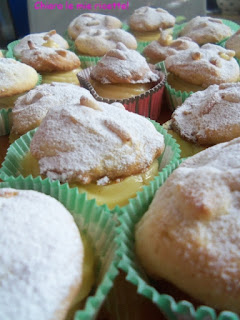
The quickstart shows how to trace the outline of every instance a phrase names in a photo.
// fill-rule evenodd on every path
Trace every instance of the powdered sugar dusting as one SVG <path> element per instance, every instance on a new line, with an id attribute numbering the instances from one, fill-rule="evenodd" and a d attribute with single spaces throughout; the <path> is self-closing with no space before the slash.
<path id="1" fill-rule="evenodd" d="M 31 67 L 25 64 L 9 58 L 0 58 L 0 96 L 7 96 L 9 91 L 9 93 L 13 92 L 13 94 L 17 92 L 23 92 L 32 88 L 37 84 L 38 78 L 37 72 Z"/>
<path id="2" fill-rule="evenodd" d="M 67 42 L 63 37 L 58 34 L 51 31 L 48 33 L 49 32 L 36 33 L 27 35 L 21 39 L 17 45 L 13 48 L 14 55 L 18 58 L 21 56 L 21 52 L 26 49 L 29 49 L 28 43 L 29 39 L 35 46 L 41 46 L 45 43 L 46 43 L 48 38 L 49 38 L 57 44 L 61 48 L 68 49 L 68 47 L 69 47 Z"/>
<path id="3" fill-rule="evenodd" d="M 178 53 L 177 60 L 174 56 L 166 57 L 165 63 L 167 70 L 173 73 L 182 79 L 191 83 L 199 85 L 206 87 L 212 84 L 218 84 L 226 82 L 234 82 L 238 80 L 240 74 L 239 71 L 239 66 L 237 62 L 234 58 L 234 51 L 228 50 L 222 47 L 216 45 L 210 44 L 205 44 L 200 48 L 196 50 L 190 50 L 182 51 Z"/>
<path id="4" fill-rule="evenodd" d="M 194 143 L 201 144 L 210 145 L 231 140 L 232 139 L 240 136 L 240 83 L 228 83 L 230 84 L 214 85 L 210 86 L 208 89 L 194 93 L 187 99 L 184 102 L 180 107 L 175 110 L 172 116 L 172 124 L 174 129 L 184 138 Z"/>
<path id="5" fill-rule="evenodd" d="M 218 19 L 210 17 L 202 17 L 199 16 L 195 17 L 187 23 L 180 33 L 181 36 L 185 36 L 189 37 L 201 45 L 205 43 L 216 43 L 232 35 L 232 31 L 230 27 L 224 24 L 221 19 Z"/>
<path id="6" fill-rule="evenodd" d="M 111 83 L 145 83 L 157 81 L 159 77 L 156 73 L 152 72 L 144 57 L 140 55 L 137 51 L 129 49 L 122 43 L 118 43 L 115 49 L 110 50 L 97 64 L 91 71 L 91 77 L 99 81 L 104 84 Z"/>
<path id="7" fill-rule="evenodd" d="M 0 271 L 1 286 L 0 287 L 0 307 L 2 319 L 6 320 L 15 319 L 24 320 L 43 319 L 50 320 L 55 318 L 57 310 L 62 310 L 65 314 L 64 308 L 69 308 L 69 303 L 63 302 L 67 297 L 72 286 L 80 284 L 83 259 L 83 249 L 78 230 L 69 212 L 55 199 L 40 193 L 33 191 L 23 191 L 11 189 L 0 189 L 0 254 L 1 258 Z"/>
<path id="8" fill-rule="evenodd" d="M 12 118 L 13 122 L 12 131 L 18 134 L 22 134 L 38 126 L 46 115 L 49 109 L 50 109 L 54 106 L 56 106 L 70 102 L 74 103 L 78 103 L 82 95 L 89 97 L 92 96 L 89 91 L 85 89 L 75 85 L 66 83 L 53 83 L 47 84 L 40 85 L 30 91 L 24 95 L 18 98 L 12 111 Z"/>
<path id="9" fill-rule="evenodd" d="M 83 183 L 87 183 L 107 177 L 111 180 L 139 173 L 146 170 L 156 157 L 162 153 L 164 148 L 164 140 L 162 135 L 158 133 L 151 122 L 145 118 L 117 106 L 98 102 L 93 99 L 81 99 L 81 104 L 67 104 L 50 110 L 37 131 L 32 140 L 30 149 L 32 154 L 39 159 L 39 164 L 41 173 L 53 179 L 58 179 L 62 181 L 77 181 Z"/>
<path id="10" fill-rule="evenodd" d="M 165 241 L 172 244 L 172 254 L 180 261 L 180 265 L 186 265 L 186 270 L 192 270 L 196 276 L 192 277 L 191 273 L 186 274 L 185 270 L 180 270 L 182 276 L 190 279 L 194 289 L 194 281 L 200 277 L 206 284 L 211 278 L 211 284 L 216 286 L 223 296 L 226 292 L 235 295 L 240 289 L 240 273 L 239 269 L 240 257 L 240 220 L 239 216 L 240 204 L 240 137 L 229 142 L 223 143 L 207 149 L 186 160 L 174 171 L 161 188 L 157 192 L 153 201 L 148 211 L 143 217 L 137 228 L 139 241 L 147 233 L 155 235 L 155 239 L 161 238 L 163 245 Z M 159 261 L 157 249 L 149 254 Z M 150 238 L 147 247 L 155 249 L 156 245 L 149 245 Z"/>
<path id="11" fill-rule="evenodd" d="M 166 29 L 164 28 L 172 27 L 175 23 L 175 17 L 169 13 L 165 10 L 160 8 L 154 8 L 145 6 L 135 10 L 133 14 L 130 16 L 129 21 L 130 28 L 133 30 L 142 31 L 156 31 L 160 28 Z"/>

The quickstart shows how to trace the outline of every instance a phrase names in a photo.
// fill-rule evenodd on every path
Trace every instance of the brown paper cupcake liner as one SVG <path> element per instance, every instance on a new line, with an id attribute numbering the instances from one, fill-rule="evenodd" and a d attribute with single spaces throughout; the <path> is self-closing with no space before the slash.
<path id="1" fill-rule="evenodd" d="M 158 120 L 160 115 L 163 96 L 164 88 L 165 87 L 166 75 L 162 72 L 159 67 L 157 70 L 160 75 L 160 79 L 153 88 L 140 95 L 134 97 L 122 99 L 111 99 L 103 98 L 99 96 L 89 81 L 90 77 L 90 73 L 93 67 L 82 70 L 78 75 L 77 75 L 81 86 L 89 90 L 96 100 L 110 104 L 115 102 L 119 102 L 123 104 L 126 109 L 127 110 L 149 118 L 153 120 Z"/>

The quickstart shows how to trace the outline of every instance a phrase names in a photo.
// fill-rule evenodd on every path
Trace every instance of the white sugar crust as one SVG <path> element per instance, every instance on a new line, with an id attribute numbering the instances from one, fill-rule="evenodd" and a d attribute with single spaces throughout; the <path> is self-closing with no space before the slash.
<path id="1" fill-rule="evenodd" d="M 180 107 L 176 109 L 172 115 L 172 126 L 175 131 L 179 133 L 181 137 L 196 144 L 205 145 L 211 145 L 231 140 L 240 136 L 240 82 L 232 83 L 217 85 L 212 85 L 203 91 L 199 91 L 193 94 L 188 98 L 184 102 Z"/>
<path id="2" fill-rule="evenodd" d="M 112 49 L 115 49 L 118 42 L 123 43 L 127 48 L 132 49 L 137 49 L 137 42 L 134 36 L 128 32 L 124 30 L 120 29 L 90 29 L 83 32 L 79 35 L 75 41 L 75 44 L 80 53 L 82 54 L 94 56 L 102 56 Z"/>
<path id="3" fill-rule="evenodd" d="M 185 36 L 189 37 L 200 45 L 202 45 L 206 43 L 216 43 L 232 35 L 232 31 L 230 27 L 224 24 L 221 19 L 214 18 L 210 17 L 203 17 L 197 16 L 190 20 L 181 31 L 179 36 Z"/>
<path id="4" fill-rule="evenodd" d="M 177 60 L 174 56 L 170 56 L 166 58 L 165 63 L 167 70 L 172 73 L 178 76 L 179 78 L 191 83 L 205 87 L 207 87 L 212 84 L 217 84 L 229 82 L 236 82 L 239 78 L 239 66 L 237 62 L 234 58 L 235 52 L 213 44 L 204 44 L 201 48 L 194 50 L 190 50 L 182 51 L 178 53 Z"/>
<path id="5" fill-rule="evenodd" d="M 53 48 L 41 46 L 42 47 L 34 47 L 26 49 L 21 52 L 21 61 L 31 66 L 35 69 L 40 72 L 47 72 L 70 71 L 80 66 L 80 61 L 77 55 L 73 52 L 65 49 L 59 48 Z"/>
<path id="6" fill-rule="evenodd" d="M 162 8 L 154 8 L 146 6 L 145 6 L 135 10 L 129 19 L 129 25 L 132 30 L 139 31 L 156 31 L 160 28 L 164 29 L 167 28 L 172 27 L 175 23 L 175 17 Z"/>
<path id="7" fill-rule="evenodd" d="M 38 75 L 36 71 L 31 67 L 25 64 L 10 58 L 0 58 L 0 97 L 10 96 L 15 94 L 22 93 L 33 88 L 37 84 L 38 80 Z"/>
<path id="8" fill-rule="evenodd" d="M 149 45 L 145 47 L 143 52 L 145 56 L 152 59 L 156 61 L 161 61 L 165 60 L 168 56 L 178 54 L 179 51 L 191 49 L 198 49 L 199 47 L 197 43 L 196 43 L 191 39 L 187 37 L 179 37 L 178 39 L 174 40 L 169 44 L 167 44 L 161 43 L 161 40 L 157 41 L 152 41 Z"/>
<path id="9" fill-rule="evenodd" d="M 13 49 L 13 52 L 16 57 L 19 58 L 21 57 L 21 52 L 24 50 L 29 49 L 28 42 L 28 41 L 32 41 L 33 45 L 37 47 L 42 45 L 47 42 L 47 39 L 44 39 L 44 37 L 47 37 L 49 33 L 47 32 L 43 32 L 39 33 L 35 33 L 27 35 L 21 39 L 20 39 L 19 43 L 16 44 Z M 56 43 L 59 47 L 60 48 L 68 49 L 70 47 L 69 46 L 66 40 L 60 35 L 56 33 L 53 34 L 49 36 L 49 40 L 50 39 Z"/>
<path id="10" fill-rule="evenodd" d="M 105 55 L 97 64 L 91 71 L 91 77 L 96 80 L 104 84 L 113 83 L 145 83 L 154 82 L 159 80 L 159 76 L 151 70 L 145 58 L 138 53 L 137 51 L 129 49 L 122 43 L 118 43 L 115 49 L 108 51 Z"/>
<path id="11" fill-rule="evenodd" d="M 35 191 L 5 188 L 0 190 L 0 280 L 0 302 L 1 318 L 5 320 L 32 320 L 41 319 L 48 320 L 57 319 L 61 320 L 65 319 L 66 313 L 76 294 L 76 287 L 81 285 L 83 254 L 83 247 L 78 229 L 70 213 L 65 209 L 63 205 L 53 198 Z"/>
<path id="12" fill-rule="evenodd" d="M 163 135 L 158 132 L 150 121 L 136 114 L 126 111 L 122 104 L 109 104 L 98 102 L 96 100 L 82 97 L 81 103 L 75 104 L 69 103 L 50 110 L 38 129 L 31 142 L 30 151 L 38 160 L 41 174 L 55 180 L 57 179 L 63 182 L 79 182 L 84 184 L 96 181 L 106 176 L 111 180 L 115 180 L 124 177 L 143 172 L 152 164 L 153 160 L 163 152 L 164 148 L 164 140 Z"/>
<path id="13" fill-rule="evenodd" d="M 121 21 L 117 18 L 113 16 L 100 14 L 98 13 L 85 13 L 80 15 L 72 20 L 68 27 L 68 32 L 70 36 L 74 41 L 80 33 L 88 30 L 111 29 L 119 28 L 123 27 Z"/>
<path id="14" fill-rule="evenodd" d="M 176 285 L 198 300 L 220 310 L 231 310 L 239 313 L 240 281 L 240 219 L 239 215 L 240 205 L 240 137 L 229 142 L 223 143 L 207 149 L 186 160 L 174 171 L 163 185 L 157 192 L 150 207 L 136 227 L 136 249 L 141 261 L 149 274 L 156 278 L 164 278 Z"/>
<path id="15" fill-rule="evenodd" d="M 12 111 L 12 132 L 19 134 L 23 134 L 30 130 L 35 128 L 40 125 L 41 122 L 48 112 L 52 107 L 60 105 L 71 102 L 75 103 L 79 102 L 81 96 L 84 95 L 88 97 L 92 96 L 89 91 L 85 89 L 75 85 L 67 83 L 54 83 L 49 84 L 43 84 L 38 86 L 19 98 L 17 100 Z"/>

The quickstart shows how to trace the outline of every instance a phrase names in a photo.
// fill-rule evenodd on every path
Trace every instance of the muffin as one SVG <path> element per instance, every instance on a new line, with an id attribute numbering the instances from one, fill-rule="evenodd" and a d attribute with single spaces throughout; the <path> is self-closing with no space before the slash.
<path id="1" fill-rule="evenodd" d="M 200 49 L 183 51 L 178 53 L 178 60 L 173 56 L 167 57 L 165 61 L 166 68 L 169 73 L 167 80 L 168 83 L 167 88 L 167 92 L 172 109 L 174 109 L 183 102 L 190 93 L 203 90 L 210 85 L 217 84 L 235 82 L 239 81 L 239 67 L 237 62 L 234 58 L 235 52 L 213 44 L 204 44 Z M 182 94 L 185 94 L 184 100 Z"/>
<path id="2" fill-rule="evenodd" d="M 47 207 L 49 196 L 54 197 L 50 201 L 57 203 L 54 207 L 54 215 L 56 219 L 53 223 L 53 225 L 47 226 L 47 230 L 40 235 L 40 239 L 47 233 L 50 240 L 49 248 L 42 248 L 46 251 L 54 250 L 55 247 L 59 248 L 58 241 L 54 242 L 56 229 L 54 234 L 49 236 L 49 230 L 57 225 L 57 236 L 61 235 L 67 229 L 68 225 L 61 225 L 62 218 L 60 212 L 55 210 L 64 206 L 69 212 L 73 215 L 67 219 L 69 223 L 73 218 L 80 232 L 84 249 L 83 264 L 80 270 L 82 283 L 80 289 L 80 293 L 64 319 L 73 319 L 74 317 L 80 319 L 96 319 L 100 309 L 115 281 L 118 273 L 116 266 L 116 245 L 114 241 L 116 223 L 110 213 L 106 212 L 103 208 L 98 207 L 91 201 L 87 201 L 84 196 L 77 194 L 76 190 L 67 188 L 66 185 L 61 185 L 47 181 L 40 181 L 40 179 L 24 179 L 20 177 L 17 179 L 8 179 L 8 182 L 4 182 L 0 183 L 0 188 L 13 188 L 22 195 L 22 190 L 35 190 L 34 195 L 38 192 L 44 193 L 50 196 L 40 195 L 41 200 L 40 207 Z M 54 284 L 54 278 L 60 277 L 59 283 L 66 283 L 66 279 L 73 278 L 71 262 L 77 260 L 78 252 L 67 261 L 67 265 L 64 270 L 64 276 L 61 276 L 60 270 L 62 270 L 61 265 L 57 267 L 56 276 L 51 278 L 51 282 L 52 286 L 59 286 L 57 282 Z M 68 239 L 74 238 L 75 231 L 73 227 L 73 234 L 68 232 L 62 237 L 65 241 L 61 252 L 63 256 L 59 259 L 55 261 L 55 265 L 67 258 L 64 254 L 67 245 L 69 250 L 78 243 L 69 243 Z M 51 301 L 50 297 L 60 296 L 61 292 L 56 292 L 52 291 L 43 292 L 44 298 L 41 302 L 48 300 L 45 304 L 35 301 L 41 308 L 42 313 L 46 305 L 51 306 Z M 39 221 L 40 226 L 45 226 L 44 221 L 52 220 L 52 214 L 51 218 L 47 216 L 48 208 L 46 208 L 39 217 L 31 217 L 32 220 Z M 35 245 L 35 252 L 33 256 L 38 259 L 38 252 L 41 247 L 42 243 L 40 245 Z M 35 235 L 37 234 L 32 227 L 28 228 L 25 219 L 21 224 L 25 222 L 27 231 Z M 36 236 L 28 242 L 31 248 L 37 241 Z M 21 220 L 22 216 L 19 215 L 14 221 L 12 228 Z M 25 235 L 20 234 L 17 241 L 18 247 L 21 246 L 21 240 Z M 26 280 L 28 276 L 27 269 L 21 275 L 23 280 Z M 36 266 L 32 266 L 31 269 L 38 270 L 42 264 L 41 260 Z M 16 309 L 11 300 L 6 302 L 9 306 L 10 302 L 12 307 L 16 311 Z M 28 201 L 33 205 L 36 195 Z M 37 287 L 43 288 L 47 284 L 39 284 L 38 282 Z M 26 295 L 25 292 L 21 295 L 21 299 L 25 300 Z M 14 284 L 14 294 L 18 297 L 16 287 Z M 29 214 L 40 209 L 36 206 Z M 16 227 L 13 234 L 21 233 Z M 44 277 L 44 273 L 42 277 L 46 282 L 48 275 Z M 24 212 L 23 217 L 27 216 L 28 212 Z M 64 304 L 58 306 L 63 310 Z M 14 270 L 18 270 L 15 263 Z M 88 295 L 90 287 L 92 292 Z M 45 237 L 43 243 L 47 243 Z M 61 319 L 60 316 L 53 319 Z M 37 318 L 32 315 L 31 319 Z M 30 319 L 28 317 L 24 318 L 24 320 Z M 20 318 L 20 313 L 16 316 Z M 89 296 L 83 299 L 85 295 Z M 23 191 L 25 195 L 27 191 Z M 16 202 L 14 208 L 16 210 Z M 36 228 L 40 228 L 37 224 Z"/>
<path id="3" fill-rule="evenodd" d="M 198 301 L 198 305 L 203 303 L 218 310 L 227 310 L 240 313 L 239 298 L 240 294 L 239 285 L 240 276 L 238 267 L 240 259 L 239 250 L 239 213 L 240 143 L 240 137 L 228 142 L 209 148 L 186 160 L 176 169 L 159 190 L 149 208 L 136 226 L 135 234 L 137 255 L 146 272 L 153 278 L 158 280 L 163 278 L 172 283 Z"/>
<path id="4" fill-rule="evenodd" d="M 157 131 L 149 120 L 135 114 L 127 112 L 120 103 L 110 105 L 98 102 L 92 98 L 82 96 L 79 103 L 63 105 L 50 109 L 31 141 L 30 150 L 21 163 L 23 177 L 31 174 L 35 177 L 40 175 L 44 178 L 48 177 L 52 180 L 58 180 L 62 183 L 68 182 L 72 187 L 77 186 L 80 192 L 87 192 L 88 199 L 95 198 L 98 204 L 107 204 L 111 209 L 118 205 L 122 206 L 127 204 L 129 199 L 136 196 L 136 192 L 141 190 L 143 186 L 148 184 L 158 173 L 158 163 L 157 159 L 164 152 L 164 136 Z"/>
<path id="5" fill-rule="evenodd" d="M 100 29 L 118 29 L 122 27 L 122 23 L 121 22 L 118 18 L 108 15 L 104 15 L 96 13 L 84 13 L 75 18 L 71 22 L 68 27 L 68 33 L 71 39 L 75 40 L 82 32 L 85 32 L 93 29 L 96 31 Z"/>
<path id="6" fill-rule="evenodd" d="M 240 59 L 240 30 L 239 30 L 236 32 L 228 39 L 227 40 L 225 44 L 225 47 L 230 50 L 234 50 L 235 52 L 235 54 L 236 58 Z"/>
<path id="7" fill-rule="evenodd" d="M 110 50 L 97 64 L 95 67 L 89 68 L 84 70 L 78 74 L 79 80 L 81 85 L 90 90 L 93 95 L 97 100 L 102 101 L 110 102 L 118 101 L 124 104 L 125 108 L 130 111 L 137 112 L 142 115 L 149 116 L 152 120 L 157 120 L 160 114 L 162 97 L 165 80 L 165 75 L 153 66 L 148 65 L 145 58 L 140 55 L 137 51 L 128 49 L 122 43 L 118 43 L 115 49 Z"/>
<path id="8" fill-rule="evenodd" d="M 182 157 L 190 156 L 210 146 L 231 140 L 240 136 L 240 82 L 236 83 L 229 83 L 209 86 L 206 90 L 197 92 L 193 94 L 183 102 L 184 103 L 175 110 L 172 115 L 168 132 L 173 135 L 181 147 L 182 153 Z"/>
<path id="9" fill-rule="evenodd" d="M 208 43 L 217 43 L 228 37 L 232 36 L 232 32 L 231 28 L 223 23 L 222 20 L 210 17 L 203 17 L 197 16 L 189 21 L 180 32 L 179 35 L 188 37 L 200 45 L 202 45 Z"/>
<path id="10" fill-rule="evenodd" d="M 75 46 L 79 54 L 99 57 L 104 56 L 110 49 L 115 49 L 118 42 L 122 42 L 127 48 L 135 50 L 137 47 L 137 42 L 133 35 L 121 29 L 89 29 L 89 30 L 81 32 L 79 36 L 75 39 Z"/>
<path id="11" fill-rule="evenodd" d="M 91 98 L 92 97 L 89 91 L 85 89 L 75 85 L 68 83 L 54 82 L 50 84 L 43 84 L 38 86 L 22 96 L 17 99 L 12 110 L 11 119 L 12 117 L 12 127 L 10 137 L 11 141 L 29 131 L 38 127 L 46 115 L 49 110 L 55 106 L 61 105 L 69 102 L 76 103 L 78 102 L 83 94 L 86 97 Z"/>
<path id="12" fill-rule="evenodd" d="M 69 46 L 67 42 L 63 37 L 56 33 L 56 30 L 52 30 L 48 32 L 36 33 L 35 33 L 27 35 L 18 41 L 14 43 L 11 47 L 13 52 L 13 54 L 17 59 L 21 59 L 21 52 L 24 50 L 29 49 L 28 42 L 28 41 L 32 41 L 33 45 L 37 47 L 42 46 L 67 49 L 69 48 Z"/>
<path id="13" fill-rule="evenodd" d="M 159 39 L 159 28 L 165 29 L 174 26 L 175 22 L 175 17 L 167 12 L 166 10 L 159 8 L 155 8 L 144 6 L 136 9 L 130 17 L 128 23 L 131 31 L 137 39 L 139 41 L 151 41 Z"/>
<path id="14" fill-rule="evenodd" d="M 0 191 L 1 223 L 1 235 L 0 248 L 1 261 L 0 307 L 2 317 L 6 320 L 16 318 L 24 320 L 33 319 L 37 316 L 42 319 L 65 319 L 69 311 L 80 293 L 83 280 L 83 270 L 84 248 L 79 231 L 72 217 L 62 204 L 53 198 L 38 192 L 29 190 L 17 190 L 3 187 Z"/>
<path id="15" fill-rule="evenodd" d="M 28 91 L 36 86 L 39 80 L 37 72 L 31 67 L 25 64 L 9 58 L 0 58 L 0 108 L 11 108 L 13 105 L 15 100 L 22 94 Z"/>
<path id="16" fill-rule="evenodd" d="M 186 50 L 198 49 L 199 48 L 198 44 L 194 42 L 191 38 L 185 37 L 179 37 L 178 39 L 174 40 L 173 40 L 172 36 L 169 32 L 165 30 L 166 31 L 160 31 L 160 36 L 158 40 L 153 41 L 144 48 L 143 53 L 143 54 L 147 59 L 150 63 L 155 64 L 159 62 L 163 61 L 169 56 L 173 55 L 178 54 L 179 51 Z"/>
<path id="17" fill-rule="evenodd" d="M 66 82 L 74 84 L 78 84 L 78 81 L 76 75 L 80 70 L 80 61 L 76 54 L 70 51 L 61 48 L 59 49 L 47 47 L 42 46 L 40 47 L 35 46 L 31 41 L 28 41 L 29 48 L 21 51 L 21 61 L 29 65 L 39 72 L 42 76 L 42 83 L 61 82 Z"/>

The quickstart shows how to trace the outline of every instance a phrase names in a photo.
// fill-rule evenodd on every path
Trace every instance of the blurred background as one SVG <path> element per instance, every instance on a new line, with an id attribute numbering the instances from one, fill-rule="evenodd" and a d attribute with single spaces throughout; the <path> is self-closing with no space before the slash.
<path id="1" fill-rule="evenodd" d="M 48 3 L 55 4 L 62 4 L 65 8 L 62 10 L 55 9 L 53 10 L 41 9 L 36 10 L 35 7 L 36 0 L 0 0 L 0 48 L 5 48 L 8 43 L 16 39 L 18 39 L 29 33 L 48 31 L 52 29 L 56 29 L 58 33 L 63 34 L 66 30 L 68 25 L 74 17 L 86 12 L 91 12 L 88 10 L 78 10 L 75 8 L 72 10 L 66 10 L 65 7 L 66 0 L 47 0 L 39 1 L 44 4 Z M 126 10 L 117 9 L 109 10 L 92 10 L 92 12 L 96 12 L 104 14 L 108 14 L 116 16 L 124 22 L 127 22 L 128 18 L 136 8 L 146 5 L 165 9 L 175 16 L 180 16 L 185 18 L 186 21 L 198 15 L 215 14 L 221 13 L 216 1 L 224 1 L 222 0 L 168 0 L 128 0 L 129 8 Z M 68 3 L 74 4 L 74 6 L 78 3 L 86 4 L 105 3 L 111 3 L 115 2 L 126 3 L 127 0 L 68 0 Z"/>

